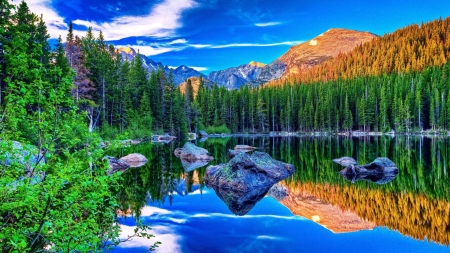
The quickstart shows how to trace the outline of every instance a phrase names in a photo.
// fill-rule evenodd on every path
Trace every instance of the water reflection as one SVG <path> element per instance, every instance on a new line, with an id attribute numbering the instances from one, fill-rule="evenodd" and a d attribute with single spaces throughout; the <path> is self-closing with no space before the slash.
<path id="1" fill-rule="evenodd" d="M 384 226 L 420 240 L 426 239 L 446 245 L 450 244 L 450 180 L 447 170 L 450 153 L 449 139 L 412 137 L 389 137 L 381 136 L 366 138 L 338 138 L 334 137 L 318 138 L 216 138 L 195 144 L 208 150 L 211 155 L 215 157 L 213 164 L 225 163 L 229 160 L 228 150 L 239 144 L 254 146 L 270 155 L 275 159 L 295 165 L 296 170 L 295 174 L 283 182 L 281 188 L 269 194 L 296 214 L 303 216 L 337 232 L 372 228 L 376 226 Z M 133 211 L 137 217 L 147 201 L 159 203 L 173 203 L 175 195 L 179 196 L 188 194 L 198 187 L 201 192 L 204 187 L 205 166 L 187 174 L 184 170 L 181 161 L 173 155 L 173 150 L 181 144 L 171 143 L 167 146 L 147 144 L 143 144 L 112 152 L 110 155 L 118 157 L 134 152 L 144 154 L 150 160 L 144 167 L 131 169 L 123 174 L 124 186 L 118 193 L 121 210 Z M 354 185 L 339 174 L 340 166 L 331 162 L 334 157 L 352 156 L 361 164 L 366 164 L 378 157 L 388 157 L 396 164 L 400 172 L 395 180 L 390 181 L 391 178 L 356 178 Z M 256 193 L 254 200 L 267 194 Z M 242 204 L 237 210 L 246 210 Z M 329 217 L 325 214 L 339 215 Z M 314 210 L 309 213 L 302 210 Z M 373 181 L 384 184 L 373 184 Z"/>
<path id="2" fill-rule="evenodd" d="M 360 180 L 363 180 L 379 184 L 385 184 L 390 182 L 396 178 L 397 174 L 393 173 L 386 173 L 368 174 L 364 174 L 344 173 L 340 173 L 346 180 L 353 183 Z"/>
<path id="3" fill-rule="evenodd" d="M 264 197 L 265 197 L 271 187 L 257 187 L 247 191 L 237 191 L 227 188 L 223 188 L 217 185 L 210 185 L 209 187 L 213 188 L 218 197 L 227 205 L 229 209 L 233 214 L 242 216 L 248 213 L 256 204 L 258 202 Z"/>

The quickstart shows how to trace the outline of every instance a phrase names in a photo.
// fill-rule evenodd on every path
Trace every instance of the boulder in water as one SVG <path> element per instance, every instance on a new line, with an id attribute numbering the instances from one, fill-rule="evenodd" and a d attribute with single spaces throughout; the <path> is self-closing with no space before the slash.
<path id="1" fill-rule="evenodd" d="M 106 159 L 108 163 L 110 169 L 107 172 L 108 175 L 110 175 L 116 172 L 121 171 L 123 172 L 129 169 L 130 168 L 130 164 L 122 160 L 115 157 L 110 156 L 106 156 L 102 159 L 104 160 Z"/>
<path id="2" fill-rule="evenodd" d="M 129 164 L 131 168 L 140 167 L 144 165 L 148 162 L 148 159 L 144 156 L 141 154 L 137 153 L 134 153 L 130 154 L 119 159 Z"/>
<path id="3" fill-rule="evenodd" d="M 373 162 L 365 165 L 359 165 L 353 158 L 349 157 L 342 157 L 337 159 L 333 159 L 333 161 L 340 164 L 346 167 L 340 171 L 340 174 L 344 176 L 348 180 L 354 182 L 360 180 L 365 180 L 374 182 L 379 184 L 383 184 L 391 181 L 395 178 L 399 171 L 396 165 L 390 159 L 383 157 L 376 158 Z"/>
<path id="4" fill-rule="evenodd" d="M 286 178 L 294 173 L 295 169 L 293 165 L 278 161 L 270 157 L 267 153 L 261 152 L 255 152 L 251 154 L 240 152 L 227 163 L 208 167 L 205 176 L 205 182 L 207 186 L 214 189 L 216 193 L 228 206 L 232 212 L 238 215 L 245 215 L 261 198 L 265 196 L 271 187 L 276 183 Z"/>
<path id="5" fill-rule="evenodd" d="M 210 161 L 214 159 L 213 157 L 208 155 L 209 152 L 206 149 L 198 147 L 192 143 L 188 142 L 186 142 L 183 147 L 184 148 L 179 148 L 175 149 L 174 154 L 181 159 L 187 161 L 197 161 L 199 160 Z"/>

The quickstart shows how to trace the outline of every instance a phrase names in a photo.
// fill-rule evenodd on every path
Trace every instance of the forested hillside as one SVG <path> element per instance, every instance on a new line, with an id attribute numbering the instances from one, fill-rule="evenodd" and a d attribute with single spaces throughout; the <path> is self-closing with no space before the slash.
<path id="1" fill-rule="evenodd" d="M 357 77 L 366 76 L 408 72 L 413 71 L 422 71 L 424 68 L 432 66 L 441 66 L 449 61 L 450 55 L 450 18 L 446 18 L 419 25 L 416 24 L 405 27 L 394 32 L 374 39 L 357 47 L 356 49 L 346 54 L 340 54 L 335 58 L 322 64 L 289 76 L 288 79 L 290 83 L 295 82 L 306 82 L 335 80 L 339 78 L 348 79 Z M 273 83 L 273 85 L 279 85 L 285 82 L 280 80 Z"/>
<path id="2" fill-rule="evenodd" d="M 450 18 L 443 20 L 437 20 L 420 26 L 412 25 L 362 45 L 347 54 L 341 54 L 336 58 L 287 79 L 282 79 L 257 89 L 246 87 L 233 91 L 226 91 L 222 88 L 216 87 L 210 91 L 206 90 L 199 92 L 198 102 L 202 121 L 205 125 L 225 124 L 234 132 L 303 131 L 308 132 L 317 131 L 341 132 L 354 130 L 369 131 L 388 131 L 407 132 L 427 130 L 450 130 L 450 94 L 449 84 L 450 65 L 446 62 L 450 54 Z"/>

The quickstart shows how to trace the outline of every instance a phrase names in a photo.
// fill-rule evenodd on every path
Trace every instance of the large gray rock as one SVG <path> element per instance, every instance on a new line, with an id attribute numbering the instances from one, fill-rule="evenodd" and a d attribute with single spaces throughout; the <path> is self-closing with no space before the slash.
<path id="1" fill-rule="evenodd" d="M 148 159 L 144 156 L 141 154 L 137 153 L 134 153 L 130 154 L 119 159 L 129 164 L 131 168 L 141 167 L 141 166 L 145 165 L 148 161 Z"/>
<path id="2" fill-rule="evenodd" d="M 186 172 L 190 172 L 196 169 L 204 166 L 208 164 L 214 158 L 207 153 L 209 153 L 206 149 L 198 147 L 190 142 L 186 142 L 183 147 L 184 148 L 179 148 L 175 149 L 174 154 L 181 159 L 182 165 Z"/>
<path id="3" fill-rule="evenodd" d="M 286 178 L 294 173 L 295 169 L 293 165 L 278 161 L 270 157 L 267 153 L 255 151 L 253 154 L 241 153 L 238 154 L 227 163 L 208 167 L 206 172 L 205 179 L 208 185 L 215 185 L 224 188 L 230 188 L 241 191 L 246 191 L 256 187 L 271 187 L 276 183 Z"/>
<path id="4" fill-rule="evenodd" d="M 245 215 L 261 198 L 265 196 L 271 187 L 278 182 L 286 178 L 294 173 L 295 169 L 293 165 L 281 162 L 273 159 L 267 153 L 261 152 L 255 152 L 251 154 L 240 152 L 227 163 L 208 167 L 205 176 L 205 182 L 208 187 L 214 189 L 216 193 L 228 206 L 231 211 L 238 215 Z"/>
<path id="5" fill-rule="evenodd" d="M 209 161 L 213 160 L 214 158 L 207 153 L 209 153 L 206 149 L 198 147 L 192 143 L 188 142 L 186 142 L 183 147 L 184 148 L 179 148 L 175 149 L 174 154 L 181 159 L 187 161 L 196 161 L 200 160 Z"/>

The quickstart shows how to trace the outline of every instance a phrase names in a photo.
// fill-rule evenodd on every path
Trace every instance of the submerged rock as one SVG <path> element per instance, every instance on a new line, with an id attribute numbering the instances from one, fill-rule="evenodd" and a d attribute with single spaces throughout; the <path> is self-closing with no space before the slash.
<path id="1" fill-rule="evenodd" d="M 391 181 L 395 178 L 399 171 L 396 165 L 390 159 L 383 157 L 376 158 L 373 162 L 365 165 L 359 165 L 353 158 L 349 157 L 342 157 L 337 159 L 333 159 L 333 161 L 345 167 L 345 168 L 339 172 L 343 176 L 348 180 L 354 182 L 360 180 L 365 180 L 373 182 L 380 184 L 383 184 Z"/>
<path id="2" fill-rule="evenodd" d="M 217 194 L 228 206 L 232 212 L 238 215 L 245 215 L 261 198 L 265 196 L 271 187 L 276 183 L 284 179 L 293 174 L 295 170 L 293 165 L 278 161 L 270 157 L 267 153 L 261 152 L 255 152 L 252 154 L 241 152 L 235 156 L 227 163 L 208 167 L 205 176 L 205 182 L 208 187 L 214 189 Z"/>
<path id="3" fill-rule="evenodd" d="M 214 159 L 213 157 L 208 155 L 209 152 L 206 149 L 198 147 L 192 143 L 188 142 L 186 142 L 183 147 L 184 148 L 179 148 L 175 149 L 174 154 L 181 159 L 187 161 L 195 161 L 199 160 L 210 161 Z"/>

